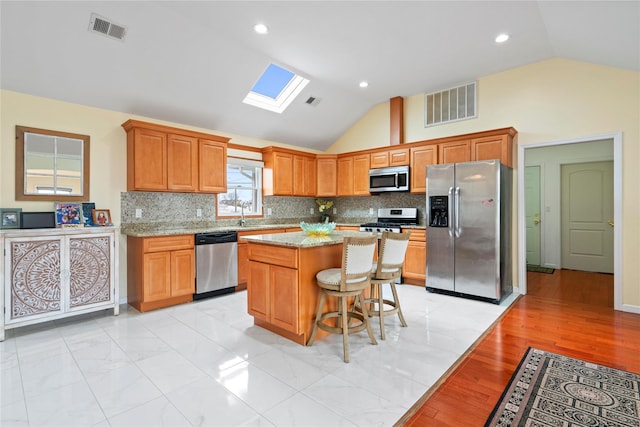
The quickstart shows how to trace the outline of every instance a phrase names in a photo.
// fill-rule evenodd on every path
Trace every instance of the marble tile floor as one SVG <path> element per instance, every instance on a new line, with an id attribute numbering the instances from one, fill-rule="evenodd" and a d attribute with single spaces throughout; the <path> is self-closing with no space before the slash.
<path id="1" fill-rule="evenodd" d="M 246 291 L 145 313 L 123 305 L 119 317 L 107 311 L 7 331 L 7 339 L 0 344 L 0 426 L 391 426 L 465 351 L 516 298 L 513 294 L 499 305 L 430 293 L 420 286 L 400 285 L 398 290 L 408 328 L 401 327 L 397 316 L 385 318 L 386 340 L 375 346 L 370 344 L 365 330 L 350 336 L 351 364 L 342 363 L 342 338 L 335 335 L 319 340 L 311 347 L 303 347 L 254 325 L 246 309 Z M 373 320 L 374 333 L 379 337 L 377 319 Z"/>

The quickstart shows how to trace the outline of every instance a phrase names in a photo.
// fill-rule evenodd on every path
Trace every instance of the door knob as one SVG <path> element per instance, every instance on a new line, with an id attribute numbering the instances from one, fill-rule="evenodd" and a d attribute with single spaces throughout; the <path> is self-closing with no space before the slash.
<path id="1" fill-rule="evenodd" d="M 537 225 L 541 222 L 540 221 L 539 219 L 534 219 L 533 223 L 535 224 L 533 225 Z"/>
<path id="2" fill-rule="evenodd" d="M 611 225 L 609 226 L 614 227 L 614 222 L 610 220 L 609 222 L 608 220 L 608 225 Z"/>

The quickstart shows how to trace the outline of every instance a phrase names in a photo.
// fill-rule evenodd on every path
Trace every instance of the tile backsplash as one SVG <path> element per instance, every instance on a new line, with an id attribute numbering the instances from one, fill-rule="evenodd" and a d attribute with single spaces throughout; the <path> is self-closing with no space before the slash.
<path id="1" fill-rule="evenodd" d="M 224 227 L 237 223 L 238 219 L 216 219 L 216 195 L 206 194 L 156 192 L 121 192 L 121 224 L 168 224 L 175 223 L 177 227 L 184 227 L 185 223 L 193 223 L 193 226 L 218 224 Z M 356 197 L 324 198 L 335 202 L 329 214 L 332 220 L 341 223 L 357 224 L 376 220 L 378 208 L 403 207 L 417 207 L 419 211 L 419 222 L 424 225 L 425 195 L 416 195 L 408 193 L 384 193 L 376 196 Z M 295 223 L 301 221 L 313 222 L 321 220 L 315 197 L 297 197 L 265 196 L 263 202 L 263 210 L 265 214 L 264 218 L 247 218 L 247 224 L 262 224 Z M 136 209 L 140 209 L 142 214 L 141 218 L 135 218 Z M 197 216 L 197 209 L 202 209 L 202 217 Z M 265 215 L 271 209 L 271 215 Z M 337 210 L 333 215 L 333 208 Z"/>

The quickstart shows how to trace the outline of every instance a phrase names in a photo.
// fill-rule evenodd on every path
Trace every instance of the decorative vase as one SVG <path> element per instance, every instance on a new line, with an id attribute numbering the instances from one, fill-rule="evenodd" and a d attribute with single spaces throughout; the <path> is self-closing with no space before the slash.
<path id="1" fill-rule="evenodd" d="M 323 213 L 321 218 L 321 222 L 326 223 L 328 223 L 330 218 L 329 219 L 329 215 L 325 213 Z"/>

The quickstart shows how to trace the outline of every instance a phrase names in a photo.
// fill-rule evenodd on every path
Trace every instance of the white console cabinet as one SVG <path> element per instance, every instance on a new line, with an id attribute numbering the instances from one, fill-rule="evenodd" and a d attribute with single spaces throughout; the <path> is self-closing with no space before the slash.
<path id="1" fill-rule="evenodd" d="M 119 315 L 118 294 L 118 251 L 116 235 L 117 227 L 96 227 L 92 228 L 22 230 L 1 230 L 0 239 L 4 252 L 4 259 L 0 268 L 0 288 L 2 292 L 1 307 L 4 314 L 0 323 L 0 341 L 5 339 L 5 330 L 99 310 L 114 309 L 114 315 Z"/>

